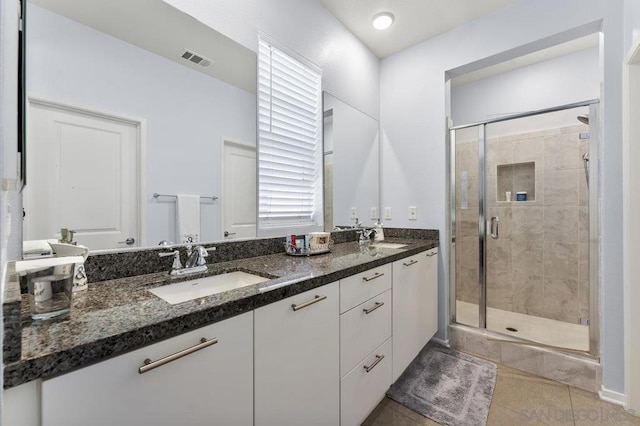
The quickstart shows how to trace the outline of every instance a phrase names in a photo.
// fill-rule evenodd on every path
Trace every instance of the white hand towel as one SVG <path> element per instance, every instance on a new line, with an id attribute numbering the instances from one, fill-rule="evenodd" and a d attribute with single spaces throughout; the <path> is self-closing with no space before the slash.
<path id="1" fill-rule="evenodd" d="M 200 195 L 178 194 L 177 197 L 176 217 L 177 229 L 177 243 L 181 243 L 188 242 L 189 237 L 191 237 L 191 242 L 195 243 L 200 241 Z"/>

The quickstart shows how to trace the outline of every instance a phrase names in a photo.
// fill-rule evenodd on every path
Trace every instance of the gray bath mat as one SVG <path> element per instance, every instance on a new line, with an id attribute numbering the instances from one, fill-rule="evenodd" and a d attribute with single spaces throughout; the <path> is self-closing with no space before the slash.
<path id="1" fill-rule="evenodd" d="M 413 361 L 387 393 L 387 396 L 410 409 L 443 425 L 486 425 L 488 415 L 496 380 L 496 365 L 435 343 L 430 342 Z"/>

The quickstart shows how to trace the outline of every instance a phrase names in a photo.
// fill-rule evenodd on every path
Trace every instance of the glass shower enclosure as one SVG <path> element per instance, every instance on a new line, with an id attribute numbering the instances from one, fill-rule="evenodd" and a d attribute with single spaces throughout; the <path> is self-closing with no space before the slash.
<path id="1" fill-rule="evenodd" d="M 452 322 L 488 330 L 498 338 L 596 356 L 598 352 L 597 328 L 598 224 L 597 217 L 598 101 L 594 100 L 455 127 L 450 129 L 451 301 Z"/>

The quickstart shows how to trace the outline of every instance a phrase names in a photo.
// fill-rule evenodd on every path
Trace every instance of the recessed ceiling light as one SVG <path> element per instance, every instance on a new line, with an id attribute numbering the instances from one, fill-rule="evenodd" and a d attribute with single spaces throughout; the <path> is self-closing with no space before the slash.
<path id="1" fill-rule="evenodd" d="M 394 20 L 394 15 L 389 12 L 382 12 L 375 15 L 372 19 L 372 24 L 374 28 L 378 30 L 382 30 L 386 29 L 391 26 Z"/>

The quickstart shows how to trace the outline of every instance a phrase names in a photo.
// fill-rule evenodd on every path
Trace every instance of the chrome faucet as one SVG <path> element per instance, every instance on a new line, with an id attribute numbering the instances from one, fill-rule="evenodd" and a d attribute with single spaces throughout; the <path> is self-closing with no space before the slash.
<path id="1" fill-rule="evenodd" d="M 190 255 L 189 252 L 190 246 L 187 247 L 188 258 L 185 264 L 185 268 L 192 268 L 200 266 L 206 265 L 206 261 L 204 258 L 209 256 L 208 251 L 204 247 L 199 245 L 195 247 Z M 211 249 L 215 250 L 215 246 Z"/>
<path id="2" fill-rule="evenodd" d="M 357 231 L 359 236 L 359 243 L 362 244 L 372 241 L 370 240 L 371 234 L 375 232 L 375 229 L 371 229 L 363 228 Z"/>
<path id="3" fill-rule="evenodd" d="M 179 249 L 171 252 L 163 252 L 158 254 L 161 257 L 173 256 L 174 258 L 171 270 L 169 275 L 178 276 L 196 273 L 205 272 L 207 271 L 206 261 L 204 258 L 209 255 L 208 251 L 203 246 L 199 245 L 193 248 L 190 244 L 186 246 L 187 255 L 187 259 L 184 266 L 184 268 L 181 262 Z M 217 247 L 210 247 L 209 251 L 215 251 Z"/>
<path id="4" fill-rule="evenodd" d="M 353 226 L 352 224 L 352 229 L 355 229 L 362 228 L 362 224 L 356 216 L 354 219 L 353 217 L 354 222 L 355 222 Z"/>

